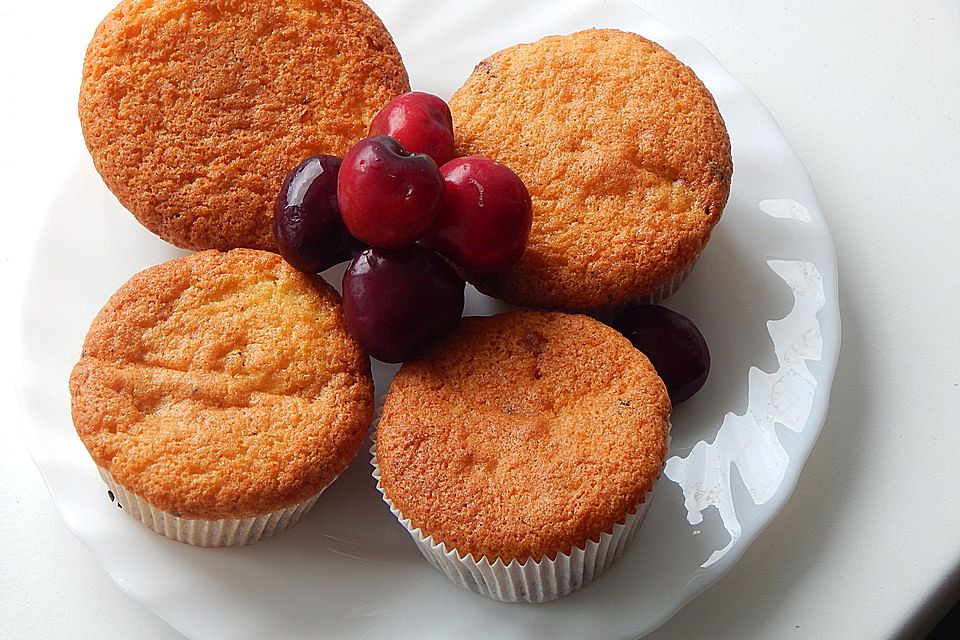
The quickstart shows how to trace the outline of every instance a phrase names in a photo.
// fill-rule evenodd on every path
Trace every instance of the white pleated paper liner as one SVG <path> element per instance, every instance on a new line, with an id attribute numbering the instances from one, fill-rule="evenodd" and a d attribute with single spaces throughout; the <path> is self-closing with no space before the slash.
<path id="1" fill-rule="evenodd" d="M 697 261 L 696 257 L 692 262 L 660 287 L 628 302 L 611 307 L 593 309 L 586 312 L 602 322 L 609 323 L 615 319 L 619 313 L 625 309 L 638 305 L 659 304 L 680 289 L 692 271 Z"/>
<path id="2" fill-rule="evenodd" d="M 685 281 L 693 269 L 698 259 L 699 255 L 693 261 L 660 287 L 637 299 L 634 303 L 651 304 L 658 304 L 676 292 Z"/>
<path id="3" fill-rule="evenodd" d="M 575 546 L 569 554 L 559 554 L 552 560 L 545 556 L 538 562 L 528 559 L 522 564 L 515 559 L 506 564 L 499 558 L 492 563 L 484 556 L 477 562 L 470 553 L 463 557 L 456 551 L 426 535 L 399 511 L 385 493 L 381 483 L 375 445 L 371 448 L 373 476 L 377 481 L 377 487 L 391 511 L 411 535 L 422 555 L 436 568 L 457 585 L 498 601 L 540 603 L 562 597 L 588 584 L 619 558 L 641 524 L 651 499 L 651 491 L 645 497 L 645 501 L 639 505 L 609 532 L 602 533 L 597 541 L 588 540 L 582 549 Z"/>
<path id="4" fill-rule="evenodd" d="M 297 523 L 313 506 L 325 488 L 303 502 L 261 516 L 239 519 L 227 519 L 211 520 L 183 518 L 157 508 L 136 494 L 127 490 L 115 481 L 107 470 L 98 466 L 99 473 L 111 492 L 113 498 L 124 510 L 151 530 L 172 540 L 200 547 L 223 547 L 247 545 L 272 536 Z"/>

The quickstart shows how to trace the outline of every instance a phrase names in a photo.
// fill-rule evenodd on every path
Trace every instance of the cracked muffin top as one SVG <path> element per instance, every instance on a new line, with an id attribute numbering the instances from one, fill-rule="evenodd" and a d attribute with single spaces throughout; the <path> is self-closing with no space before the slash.
<path id="1" fill-rule="evenodd" d="M 376 431 L 376 455 L 384 493 L 413 525 L 460 554 L 503 561 L 552 558 L 609 531 L 639 505 L 659 474 L 667 453 L 670 405 L 665 387 L 647 358 L 614 330 L 587 316 L 523 311 L 488 317 L 465 318 L 457 328 L 415 360 L 405 363 L 391 384 Z"/>
<path id="2" fill-rule="evenodd" d="M 107 470 L 117 482 L 160 509 L 187 518 L 212 519 L 252 517 L 298 504 L 325 488 L 356 456 L 372 420 L 373 392 L 368 359 L 346 332 L 338 294 L 319 278 L 296 271 L 275 254 L 239 248 L 226 253 L 207 251 L 164 263 L 135 275 L 111 297 L 92 323 L 70 381 L 73 419 L 77 432 L 97 465 Z"/>
<path id="3" fill-rule="evenodd" d="M 613 308 L 659 291 L 692 266 L 720 218 L 729 193 L 732 168 L 730 145 L 725 125 L 710 93 L 694 73 L 663 48 L 641 36 L 616 30 L 589 30 L 507 48 L 482 61 L 450 101 L 460 155 L 484 155 L 498 160 L 516 172 L 528 187 L 533 203 L 533 222 L 529 243 L 518 265 L 501 275 L 469 274 L 469 278 L 481 291 L 519 305 L 553 309 L 586 310 Z"/>
<path id="4" fill-rule="evenodd" d="M 305 157 L 320 153 L 342 156 L 353 142 L 365 136 L 369 121 L 388 100 L 410 89 L 407 74 L 395 45 L 379 18 L 361 0 L 197 0 L 124 0 L 100 23 L 86 52 L 79 102 L 79 115 L 85 139 L 95 165 L 109 188 L 144 226 L 172 244 L 194 250 L 245 247 L 276 250 L 271 228 L 274 202 L 285 174 Z"/>

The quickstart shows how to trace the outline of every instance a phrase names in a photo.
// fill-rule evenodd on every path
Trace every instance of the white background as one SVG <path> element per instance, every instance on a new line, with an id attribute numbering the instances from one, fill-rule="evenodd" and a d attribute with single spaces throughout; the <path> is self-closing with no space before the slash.
<path id="1" fill-rule="evenodd" d="M 960 4 L 948 0 L 800 2 L 775 0 L 639 0 L 643 8 L 701 41 L 768 106 L 810 171 L 838 247 L 844 339 L 830 411 L 820 439 L 786 508 L 728 575 L 650 637 L 656 640 L 699 638 L 920 638 L 960 593 L 960 426 L 956 417 L 960 396 L 960 275 Z M 19 310 L 20 286 L 42 217 L 70 160 L 59 151 L 76 145 L 79 134 L 75 110 L 84 47 L 111 0 L 33 2 L 0 0 L 0 262 L 2 266 L 0 323 L 0 487 L 0 638 L 174 639 L 181 637 L 146 609 L 123 595 L 60 521 L 38 473 L 19 438 L 20 419 L 12 383 L 17 368 L 15 318 Z M 64 278 L 71 277 L 72 265 L 63 264 Z"/>

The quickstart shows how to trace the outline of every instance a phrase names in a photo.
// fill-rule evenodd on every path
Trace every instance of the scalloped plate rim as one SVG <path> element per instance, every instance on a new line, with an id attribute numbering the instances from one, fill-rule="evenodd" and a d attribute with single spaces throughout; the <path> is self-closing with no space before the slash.
<path id="1" fill-rule="evenodd" d="M 655 624 L 644 629 L 643 634 L 652 632 L 725 575 L 784 507 L 796 488 L 801 470 L 813 449 L 825 421 L 829 405 L 829 398 L 839 356 L 841 337 L 841 323 L 837 287 L 838 272 L 835 243 L 820 210 L 814 187 L 805 168 L 769 111 L 749 89 L 729 73 L 713 55 L 694 39 L 650 16 L 651 20 L 672 37 L 685 41 L 686 46 L 695 48 L 702 63 L 715 65 L 715 71 L 723 72 L 733 91 L 741 95 L 764 121 L 763 128 L 776 133 L 781 147 L 782 159 L 794 165 L 795 174 L 804 178 L 804 188 L 810 196 L 807 202 L 815 205 L 810 211 L 815 225 L 820 228 L 822 239 L 830 239 L 824 247 L 827 253 L 827 263 L 817 263 L 823 276 L 826 303 L 818 315 L 823 327 L 823 348 L 813 405 L 802 432 L 809 442 L 790 462 L 796 472 L 787 474 L 777 492 L 766 504 L 771 514 L 756 527 L 744 530 L 740 542 L 709 570 L 709 579 L 699 581 L 694 588 L 687 588 L 671 609 L 663 614 Z M 70 531 L 91 553 L 121 591 L 150 610 L 183 635 L 200 639 L 199 632 L 184 619 L 168 611 L 118 573 L 105 552 L 93 541 L 85 537 L 77 517 L 53 489 L 50 476 L 56 463 L 56 456 L 47 452 L 39 441 L 37 430 L 26 426 L 21 429 L 28 449 L 58 512 Z M 25 373 L 29 367 L 24 341 L 28 328 L 26 311 L 31 294 L 27 286 L 43 257 L 39 241 L 53 222 L 50 215 L 46 214 L 39 233 L 37 245 L 32 250 L 24 285 L 22 311 L 19 315 L 17 335 L 22 339 L 15 344 L 15 351 L 20 370 L 14 380 L 21 416 L 28 425 L 36 420 L 28 408 L 30 402 Z M 635 0 L 624 0 L 648 15 Z"/>

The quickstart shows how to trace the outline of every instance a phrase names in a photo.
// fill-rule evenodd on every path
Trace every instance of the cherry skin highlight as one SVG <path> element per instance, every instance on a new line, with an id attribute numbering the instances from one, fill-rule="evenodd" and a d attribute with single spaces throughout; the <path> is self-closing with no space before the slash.
<path id="1" fill-rule="evenodd" d="M 279 251 L 283 258 L 296 269 L 310 273 L 317 273 L 349 259 L 351 255 L 349 247 L 356 248 L 357 240 L 349 235 L 342 223 L 337 196 L 337 182 L 342 160 L 334 156 L 316 155 L 304 160 L 288 174 L 283 183 L 275 203 L 273 223 L 273 230 Z"/>
<path id="2" fill-rule="evenodd" d="M 399 142 L 388 136 L 377 136 L 362 139 L 350 149 L 344 158 L 338 180 L 338 201 L 343 220 L 349 232 L 358 239 L 370 245 L 386 248 L 397 248 L 415 242 L 423 236 L 434 222 L 442 207 L 444 195 L 443 180 L 434 161 L 426 154 L 410 154 Z"/>
<path id="3" fill-rule="evenodd" d="M 454 136 L 452 116 L 447 103 L 437 96 L 421 92 L 409 92 L 396 97 L 386 104 L 372 121 L 369 130 L 369 136 L 387 135 L 396 139 L 410 152 L 427 154 L 440 166 L 452 159 L 454 148 Z"/>
<path id="4" fill-rule="evenodd" d="M 445 184 L 445 204 L 433 228 L 425 240 L 427 244 L 468 271 L 487 273 L 501 272 L 516 264 L 525 250 L 532 223 L 531 198 L 521 179 L 509 168 L 490 159 L 476 156 L 469 156 L 452 160 L 440 168 Z"/>

